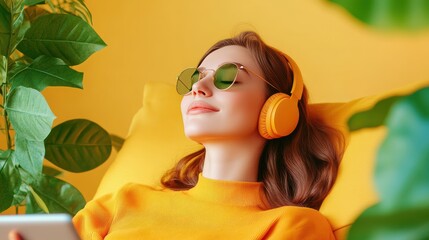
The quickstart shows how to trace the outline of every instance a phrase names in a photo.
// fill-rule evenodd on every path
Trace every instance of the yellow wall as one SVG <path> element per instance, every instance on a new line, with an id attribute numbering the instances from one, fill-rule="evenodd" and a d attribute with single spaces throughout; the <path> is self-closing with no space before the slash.
<path id="1" fill-rule="evenodd" d="M 306 83 L 315 102 L 344 101 L 399 87 L 407 83 L 429 79 L 428 61 L 429 53 L 429 32 L 409 34 L 394 34 L 372 30 L 359 23 L 337 7 L 321 0 L 306 1 L 300 0 L 230 0 L 210 1 L 192 0 L 176 1 L 158 0 L 102 1 L 88 0 L 87 4 L 92 12 L 95 29 L 107 43 L 108 47 L 92 56 L 89 60 L 76 68 L 85 72 L 84 86 L 85 90 L 58 88 L 47 89 L 44 93 L 57 117 L 56 123 L 73 118 L 87 118 L 95 121 L 112 133 L 125 136 L 132 116 L 140 106 L 144 83 L 148 81 L 164 81 L 173 83 L 178 73 L 185 67 L 194 66 L 208 47 L 219 39 L 231 36 L 243 30 L 256 30 L 270 44 L 290 54 L 300 65 Z M 88 173 L 76 174 L 66 173 L 65 178 L 79 188 L 88 200 L 92 197 L 102 175 L 113 158 L 100 168 Z"/>

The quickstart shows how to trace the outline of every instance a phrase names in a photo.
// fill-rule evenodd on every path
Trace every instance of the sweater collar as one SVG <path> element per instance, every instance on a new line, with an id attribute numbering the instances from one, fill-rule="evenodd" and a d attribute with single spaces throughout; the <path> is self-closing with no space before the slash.
<path id="1" fill-rule="evenodd" d="M 200 200 L 217 203 L 219 204 L 243 207 L 252 207 L 263 208 L 264 205 L 262 200 L 263 192 L 263 186 L 262 182 L 250 182 L 230 181 L 209 179 L 201 175 L 200 173 L 198 182 L 196 186 L 188 191 L 188 194 Z"/>

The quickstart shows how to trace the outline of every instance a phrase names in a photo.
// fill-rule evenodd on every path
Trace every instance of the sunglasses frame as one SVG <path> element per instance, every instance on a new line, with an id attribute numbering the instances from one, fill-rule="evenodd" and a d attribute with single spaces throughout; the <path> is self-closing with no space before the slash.
<path id="1" fill-rule="evenodd" d="M 233 62 L 228 62 L 221 64 L 216 70 L 212 69 L 204 69 L 204 71 L 212 71 L 214 72 L 213 77 L 213 81 L 215 81 L 215 76 L 217 71 L 224 66 L 228 64 L 232 64 L 236 66 L 238 70 L 243 70 L 254 75 L 278 91 L 281 92 L 278 88 L 273 85 L 264 78 L 252 70 L 239 63 Z M 187 86 L 180 80 L 180 76 L 186 71 L 192 69 L 199 72 L 199 74 L 200 74 L 204 73 L 198 69 L 200 68 L 187 68 L 181 72 L 177 78 L 176 89 L 176 90 L 180 95 L 184 96 L 190 94 L 192 91 L 192 85 L 204 78 L 206 76 L 204 76 L 200 78 L 194 83 L 192 83 L 191 88 L 188 93 L 182 94 L 178 91 L 177 86 L 179 82 L 185 86 Z M 227 90 L 234 85 L 238 75 L 238 71 L 232 82 L 228 87 L 224 89 L 220 89 L 216 87 L 217 89 L 225 91 Z"/>

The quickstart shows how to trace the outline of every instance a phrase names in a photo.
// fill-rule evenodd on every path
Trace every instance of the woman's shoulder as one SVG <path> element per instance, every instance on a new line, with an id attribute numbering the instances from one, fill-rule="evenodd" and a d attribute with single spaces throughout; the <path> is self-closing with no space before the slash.
<path id="1" fill-rule="evenodd" d="M 281 212 L 280 216 L 280 220 L 290 220 L 296 223 L 311 225 L 316 224 L 322 224 L 326 225 L 330 227 L 329 221 L 317 210 L 310 208 L 306 207 L 290 206 L 286 206 L 282 207 L 279 207 L 277 210 Z"/>
<path id="2" fill-rule="evenodd" d="M 295 239 L 335 239 L 333 233 L 332 228 L 327 218 L 322 215 L 319 211 L 314 209 L 305 207 L 289 206 L 286 206 L 277 208 L 271 210 L 278 212 L 278 216 L 277 223 L 275 229 L 277 232 L 287 235 L 290 231 L 294 236 L 298 236 L 300 237 Z"/>
<path id="3" fill-rule="evenodd" d="M 297 217 L 306 217 L 306 216 L 319 218 L 320 217 L 324 218 L 325 219 L 321 213 L 317 210 L 312 208 L 307 207 L 295 206 L 284 206 L 282 207 L 275 208 L 272 210 L 274 210 L 285 213 L 285 214 L 290 215 Z"/>

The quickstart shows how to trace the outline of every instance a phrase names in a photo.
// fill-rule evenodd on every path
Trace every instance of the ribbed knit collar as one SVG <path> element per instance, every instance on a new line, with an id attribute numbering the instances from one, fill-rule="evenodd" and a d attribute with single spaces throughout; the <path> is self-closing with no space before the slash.
<path id="1" fill-rule="evenodd" d="M 238 206 L 243 207 L 254 207 L 263 208 L 264 205 L 262 200 L 263 192 L 263 184 L 260 182 L 245 182 L 233 181 L 215 180 L 203 177 L 201 173 L 199 176 L 199 180 L 196 186 L 188 191 L 188 194 L 192 196 L 197 199 L 205 201 L 212 202 L 224 205 Z"/>

